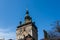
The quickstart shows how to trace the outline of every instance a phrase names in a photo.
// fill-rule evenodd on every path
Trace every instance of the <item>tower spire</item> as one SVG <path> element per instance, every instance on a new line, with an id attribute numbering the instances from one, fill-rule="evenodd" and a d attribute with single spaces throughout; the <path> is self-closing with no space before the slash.
<path id="1" fill-rule="evenodd" d="M 29 16 L 29 12 L 27 8 L 26 10 L 25 21 L 25 23 L 32 22 L 32 18 Z"/>

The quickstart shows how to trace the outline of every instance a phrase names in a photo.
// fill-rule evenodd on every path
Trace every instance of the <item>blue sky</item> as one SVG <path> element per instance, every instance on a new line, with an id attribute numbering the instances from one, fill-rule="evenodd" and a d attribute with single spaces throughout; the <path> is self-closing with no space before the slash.
<path id="1" fill-rule="evenodd" d="M 52 27 L 50 24 L 55 22 L 56 20 L 60 20 L 60 0 L 0 0 L 0 37 L 8 39 L 6 38 L 10 39 L 8 38 L 15 38 L 15 34 L 16 28 L 19 24 L 19 21 L 24 21 L 24 17 L 26 12 L 26 8 L 28 8 L 30 16 L 32 17 L 33 21 L 35 21 L 36 25 L 38 29 L 38 36 L 39 34 L 38 39 L 39 39 L 43 38 L 44 34 L 43 36 L 43 29 L 48 30 L 50 30 Z M 14 34 L 14 35 L 13 36 L 13 34 Z M 7 35 L 7 36 L 6 37 L 6 35 Z M 9 35 L 10 35 L 10 36 L 9 37 Z"/>

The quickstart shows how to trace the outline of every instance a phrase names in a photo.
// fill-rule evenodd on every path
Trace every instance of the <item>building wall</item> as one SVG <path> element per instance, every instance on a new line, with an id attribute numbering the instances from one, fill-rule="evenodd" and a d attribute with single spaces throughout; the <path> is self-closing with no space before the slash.
<path id="1" fill-rule="evenodd" d="M 32 28 L 32 32 L 33 36 L 35 39 L 36 40 L 38 40 L 38 35 L 37 28 L 36 30 L 33 26 Z"/>
<path id="2" fill-rule="evenodd" d="M 24 38 L 24 34 L 26 37 L 29 33 L 34 39 L 35 37 L 35 40 L 38 40 L 38 36 L 37 29 L 33 28 L 35 27 L 31 25 L 33 24 L 30 24 L 23 26 L 17 29 L 16 32 L 16 38 L 17 40 L 22 38 L 23 40 Z M 24 30 L 25 28 L 25 32 Z"/>

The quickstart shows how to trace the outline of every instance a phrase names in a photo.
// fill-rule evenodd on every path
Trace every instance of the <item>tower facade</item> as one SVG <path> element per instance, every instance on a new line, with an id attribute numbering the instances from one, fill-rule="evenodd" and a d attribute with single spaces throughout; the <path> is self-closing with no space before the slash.
<path id="1" fill-rule="evenodd" d="M 26 38 L 30 40 L 38 40 L 38 32 L 37 28 L 34 21 L 33 23 L 32 20 L 32 19 L 29 15 L 28 9 L 27 11 L 26 9 L 26 13 L 23 24 L 21 21 L 20 24 L 17 28 L 16 31 L 16 40 L 26 40 Z"/>

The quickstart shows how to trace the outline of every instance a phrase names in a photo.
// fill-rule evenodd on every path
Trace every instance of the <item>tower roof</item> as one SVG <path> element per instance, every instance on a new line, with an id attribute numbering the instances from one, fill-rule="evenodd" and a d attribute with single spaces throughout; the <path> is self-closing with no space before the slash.
<path id="1" fill-rule="evenodd" d="M 31 23 L 32 19 L 29 15 L 29 11 L 27 10 L 26 10 L 25 21 L 25 22 L 30 21 Z"/>

